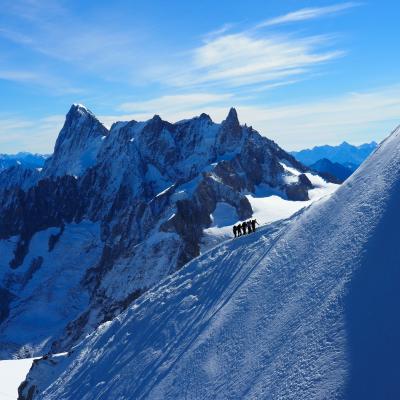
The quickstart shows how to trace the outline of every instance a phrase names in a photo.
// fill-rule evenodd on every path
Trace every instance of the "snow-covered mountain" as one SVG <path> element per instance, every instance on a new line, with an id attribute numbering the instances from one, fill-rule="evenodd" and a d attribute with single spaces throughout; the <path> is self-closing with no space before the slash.
<path id="1" fill-rule="evenodd" d="M 66 175 L 81 176 L 89 167 L 93 166 L 96 162 L 97 155 L 102 143 L 108 133 L 108 131 L 98 119 L 85 107 L 79 104 L 74 104 L 68 112 L 64 125 L 58 136 L 55 146 L 53 155 L 46 161 L 44 172 L 45 176 L 61 176 Z"/>
<path id="2" fill-rule="evenodd" d="M 376 142 L 372 141 L 372 142 L 356 146 L 350 144 L 346 142 L 344 142 L 337 146 L 331 146 L 327 145 L 321 146 L 317 146 L 311 149 L 306 149 L 299 151 L 290 152 L 295 158 L 304 164 L 309 166 L 324 158 L 329 160 L 334 163 L 338 163 L 344 166 L 354 170 L 374 151 L 377 146 Z"/>
<path id="3" fill-rule="evenodd" d="M 33 356 L 68 350 L 101 323 L 110 320 L 150 288 L 194 258 L 232 235 L 232 224 L 255 215 L 261 224 L 286 217 L 338 187 L 312 174 L 289 154 L 250 127 L 240 125 L 236 112 L 233 108 L 221 124 L 214 123 L 207 114 L 172 124 L 156 116 L 145 122 L 117 122 L 109 130 L 83 105 L 73 105 L 68 113 L 52 154 L 38 174 L 9 187 L 0 195 L 0 356 L 5 358 Z"/>
<path id="4" fill-rule="evenodd" d="M 18 188 L 22 190 L 27 190 L 31 187 L 35 185 L 41 176 L 40 171 L 36 168 L 32 168 L 26 167 L 22 165 L 15 165 L 0 171 L 0 196 L 3 196 L 2 192 L 9 190 L 14 190 Z"/>
<path id="5" fill-rule="evenodd" d="M 271 399 L 400 399 L 400 345 L 400 298 L 398 287 L 400 280 L 398 233 L 400 222 L 400 126 L 349 179 L 329 198 L 318 202 L 287 220 L 268 225 L 252 235 L 225 242 L 197 258 L 139 298 L 123 314 L 102 325 L 69 353 L 35 362 L 26 382 L 20 387 L 20 399 L 176 399 L 240 399 L 244 398 Z"/>
<path id="6" fill-rule="evenodd" d="M 353 173 L 356 168 L 350 168 L 336 162 L 332 162 L 325 158 L 323 158 L 314 163 L 310 165 L 310 169 L 318 172 L 326 179 L 333 182 L 338 183 L 342 183 Z"/>
<path id="7" fill-rule="evenodd" d="M 18 187 L 25 190 L 34 185 L 35 185 L 40 175 L 40 171 L 48 157 L 47 155 L 34 154 L 25 152 L 21 152 L 13 155 L 0 154 L 0 196 L 2 191 L 12 189 Z"/>
<path id="8" fill-rule="evenodd" d="M 27 153 L 29 152 L 21 152 L 16 154 L 0 154 L 0 171 L 15 166 L 21 165 L 27 168 L 42 168 L 48 156 L 46 155 Z"/>

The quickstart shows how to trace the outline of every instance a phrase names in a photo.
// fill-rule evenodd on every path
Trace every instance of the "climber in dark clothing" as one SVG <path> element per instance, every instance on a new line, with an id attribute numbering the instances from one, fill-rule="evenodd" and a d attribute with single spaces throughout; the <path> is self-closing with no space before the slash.
<path id="1" fill-rule="evenodd" d="M 235 224 L 233 227 L 233 232 L 235 239 L 237 236 L 237 227 Z"/>
<path id="2" fill-rule="evenodd" d="M 237 230 L 237 235 L 240 236 L 242 235 L 241 226 L 241 224 L 239 224 L 236 226 Z"/>
<path id="3" fill-rule="evenodd" d="M 251 220 L 250 220 L 246 222 L 248 231 L 248 233 L 252 233 L 252 225 Z"/>
<path id="4" fill-rule="evenodd" d="M 244 236 L 246 233 L 247 223 L 245 222 L 244 221 L 241 225 L 243 233 Z"/>
<path id="5" fill-rule="evenodd" d="M 253 219 L 252 221 L 251 219 L 252 231 L 255 232 L 256 226 L 256 224 L 259 225 L 256 219 Z"/>

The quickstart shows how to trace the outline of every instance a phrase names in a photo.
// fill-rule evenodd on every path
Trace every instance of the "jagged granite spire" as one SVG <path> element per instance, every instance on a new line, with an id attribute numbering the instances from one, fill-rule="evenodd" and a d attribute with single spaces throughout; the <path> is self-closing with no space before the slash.
<path id="1" fill-rule="evenodd" d="M 240 143 L 242 136 L 242 128 L 240 125 L 237 114 L 236 109 L 232 107 L 229 111 L 227 117 L 221 124 L 221 128 L 218 137 L 217 141 L 218 153 L 222 154 L 228 151 L 234 151 Z"/>
<path id="2" fill-rule="evenodd" d="M 201 113 L 199 117 L 200 119 L 210 121 L 208 122 L 212 122 L 212 121 L 211 117 L 207 114 L 205 113 Z"/>
<path id="3" fill-rule="evenodd" d="M 240 126 L 236 109 L 233 107 L 231 107 L 227 116 L 227 117 L 224 122 L 225 124 L 229 124 L 233 126 Z"/>
<path id="4" fill-rule="evenodd" d="M 73 104 L 66 116 L 65 122 L 56 142 L 53 156 L 48 159 L 44 168 L 44 174 L 48 176 L 73 175 L 81 175 L 86 169 L 94 164 L 96 159 L 97 153 L 101 143 L 101 139 L 109 133 L 106 127 L 96 118 L 94 114 L 85 107 L 79 104 Z"/>

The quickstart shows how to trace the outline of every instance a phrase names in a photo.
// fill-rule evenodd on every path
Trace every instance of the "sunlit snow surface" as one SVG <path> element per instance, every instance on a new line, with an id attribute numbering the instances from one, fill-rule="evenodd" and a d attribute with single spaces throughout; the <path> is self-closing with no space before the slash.
<path id="1" fill-rule="evenodd" d="M 249 194 L 246 196 L 252 206 L 253 212 L 253 218 L 256 218 L 260 226 L 283 219 L 288 218 L 301 209 L 320 199 L 329 197 L 340 185 L 327 182 L 320 177 L 307 172 L 306 175 L 313 185 L 314 189 L 309 190 L 309 201 L 291 201 L 286 199 L 284 194 L 272 189 L 265 185 L 258 186 L 254 194 Z M 218 203 L 216 209 L 212 215 L 213 225 L 209 228 L 204 230 L 204 236 L 202 241 L 201 252 L 205 252 L 222 241 L 233 237 L 232 227 L 239 222 L 237 214 L 234 208 L 226 203 Z M 281 163 L 287 171 L 296 177 L 300 172 L 293 168 Z"/>
<path id="2" fill-rule="evenodd" d="M 34 359 L 30 358 L 31 359 L 7 360 L 0 360 L 0 400 L 16 400 L 18 396 L 18 392 L 17 391 L 19 386 L 24 379 L 30 368 Z"/>

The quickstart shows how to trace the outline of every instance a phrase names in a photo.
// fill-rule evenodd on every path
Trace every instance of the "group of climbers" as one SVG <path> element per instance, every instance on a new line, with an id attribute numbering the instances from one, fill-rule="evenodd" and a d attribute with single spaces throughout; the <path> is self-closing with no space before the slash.
<path id="1" fill-rule="evenodd" d="M 259 225 L 256 219 L 252 219 L 252 220 L 245 221 L 236 225 L 233 226 L 233 231 L 234 237 L 238 237 L 247 234 L 251 234 L 249 233 L 255 232 L 256 226 L 257 225 Z"/>

